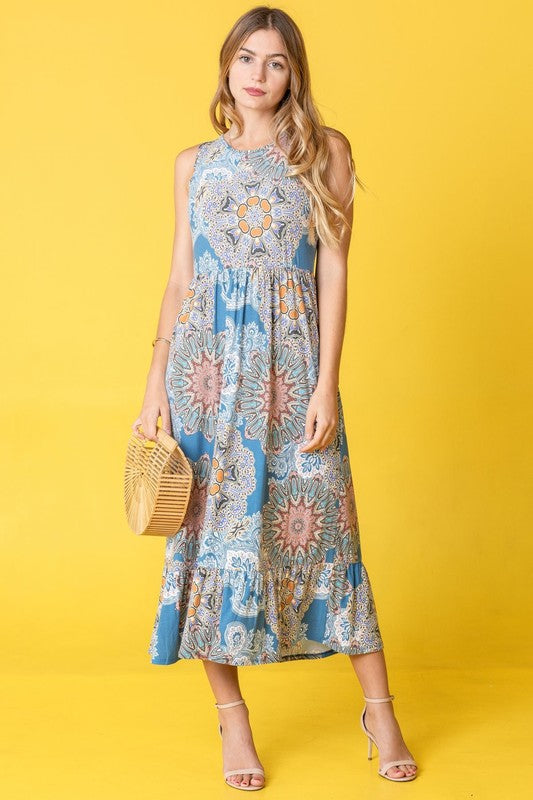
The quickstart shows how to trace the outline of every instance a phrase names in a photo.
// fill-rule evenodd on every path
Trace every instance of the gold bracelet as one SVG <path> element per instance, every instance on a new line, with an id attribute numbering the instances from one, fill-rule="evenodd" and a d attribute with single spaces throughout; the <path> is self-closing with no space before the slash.
<path id="1" fill-rule="evenodd" d="M 155 343 L 160 340 L 163 340 L 169 343 L 169 345 L 171 344 L 170 340 L 165 338 L 166 337 L 156 337 L 152 342 L 152 347 L 154 347 Z"/>

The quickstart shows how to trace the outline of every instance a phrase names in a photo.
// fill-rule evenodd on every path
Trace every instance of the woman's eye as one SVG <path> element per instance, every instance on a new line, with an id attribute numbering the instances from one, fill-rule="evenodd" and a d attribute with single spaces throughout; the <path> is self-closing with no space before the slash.
<path id="1" fill-rule="evenodd" d="M 284 66 L 279 62 L 270 62 L 275 65 L 276 65 L 276 68 L 281 68 Z M 241 55 L 239 58 L 240 60 L 245 59 L 250 59 L 250 57 L 246 55 Z M 244 62 L 247 63 L 249 62 Z"/>

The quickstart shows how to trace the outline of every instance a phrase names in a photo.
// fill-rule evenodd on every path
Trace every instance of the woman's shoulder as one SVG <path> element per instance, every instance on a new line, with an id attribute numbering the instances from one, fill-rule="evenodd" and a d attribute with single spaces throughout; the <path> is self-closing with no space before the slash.
<path id="1" fill-rule="evenodd" d="M 193 145 L 187 147 L 178 152 L 176 156 L 176 161 L 182 162 L 186 165 L 194 162 L 200 150 L 200 149 L 216 145 L 219 140 L 219 136 L 211 140 L 205 140 Z"/>
<path id="2" fill-rule="evenodd" d="M 175 157 L 175 175 L 178 180 L 189 180 L 193 172 L 199 156 L 200 152 L 207 147 L 215 145 L 219 139 L 203 141 L 180 150 Z"/>
<path id="3" fill-rule="evenodd" d="M 201 142 L 197 144 L 189 146 L 179 151 L 175 157 L 175 163 L 177 168 L 184 168 L 185 170 L 189 167 L 193 165 L 197 155 L 204 142 Z"/>

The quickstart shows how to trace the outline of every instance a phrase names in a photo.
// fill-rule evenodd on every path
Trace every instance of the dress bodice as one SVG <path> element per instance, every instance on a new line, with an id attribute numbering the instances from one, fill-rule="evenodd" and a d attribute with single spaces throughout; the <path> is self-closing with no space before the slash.
<path id="1" fill-rule="evenodd" d="M 287 171 L 288 163 L 285 155 L 273 143 L 250 150 L 237 150 L 221 135 L 214 140 L 201 143 L 196 156 L 193 174 L 189 183 L 189 213 L 196 273 L 212 268 L 263 268 L 267 269 L 296 267 L 312 273 L 317 248 L 308 241 L 310 208 L 308 191 L 298 176 L 288 176 Z"/>

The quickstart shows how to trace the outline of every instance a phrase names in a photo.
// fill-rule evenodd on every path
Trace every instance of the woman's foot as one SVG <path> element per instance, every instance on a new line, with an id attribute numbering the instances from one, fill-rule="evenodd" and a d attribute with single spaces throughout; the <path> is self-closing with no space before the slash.
<path id="1" fill-rule="evenodd" d="M 382 764 L 392 760 L 398 760 L 405 757 L 414 760 L 403 739 L 398 722 L 395 717 L 392 702 L 388 703 L 367 703 L 364 719 L 367 728 L 374 736 L 378 743 L 379 757 Z M 417 769 L 414 765 L 407 764 L 389 767 L 386 774 L 394 778 L 398 778 L 416 773 Z"/>
<path id="2" fill-rule="evenodd" d="M 218 709 L 219 720 L 222 727 L 222 739 L 223 771 L 237 769 L 243 766 L 250 767 L 257 766 L 263 768 L 254 745 L 252 732 L 249 722 L 249 711 L 245 703 L 228 708 Z M 260 773 L 243 773 L 228 776 L 227 781 L 237 785 L 258 787 L 264 785 L 264 776 Z"/>

